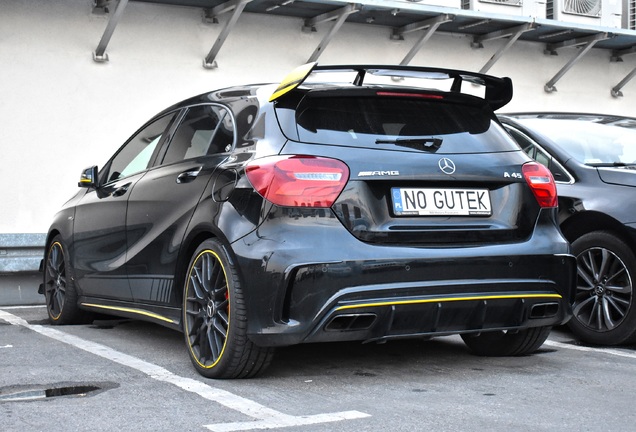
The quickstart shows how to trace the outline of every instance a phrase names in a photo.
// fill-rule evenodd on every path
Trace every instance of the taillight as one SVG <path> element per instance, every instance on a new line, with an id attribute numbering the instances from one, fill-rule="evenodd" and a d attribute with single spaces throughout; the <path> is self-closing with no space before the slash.
<path id="1" fill-rule="evenodd" d="M 541 207 L 557 207 L 557 195 L 556 186 L 552 174 L 545 166 L 535 162 L 528 162 L 522 166 L 522 172 L 533 193 Z"/>
<path id="2" fill-rule="evenodd" d="M 292 207 L 303 207 L 326 208 L 331 207 L 343 189 L 349 178 L 349 170 L 346 164 L 339 160 L 320 157 L 292 155 L 268 157 L 252 161 L 246 167 L 246 174 L 250 182 L 257 192 L 269 201 L 279 206 Z"/>

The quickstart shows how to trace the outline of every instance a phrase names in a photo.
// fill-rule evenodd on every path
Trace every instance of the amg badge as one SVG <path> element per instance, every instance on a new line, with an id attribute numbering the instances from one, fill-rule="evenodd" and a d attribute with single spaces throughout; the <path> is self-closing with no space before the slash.
<path id="1" fill-rule="evenodd" d="M 399 171 L 361 171 L 363 172 L 359 172 L 358 177 L 375 176 L 400 176 Z"/>

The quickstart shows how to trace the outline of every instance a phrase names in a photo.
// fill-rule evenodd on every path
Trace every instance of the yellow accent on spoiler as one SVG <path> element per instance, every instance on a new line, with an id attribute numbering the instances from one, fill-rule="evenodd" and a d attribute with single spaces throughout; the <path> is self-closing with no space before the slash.
<path id="1" fill-rule="evenodd" d="M 396 305 L 402 305 L 415 304 L 460 301 L 482 300 L 501 299 L 532 298 L 557 298 L 561 300 L 562 296 L 558 294 L 549 294 L 524 294 L 502 295 L 491 295 L 462 297 L 450 297 L 414 300 L 392 301 L 359 304 L 351 305 L 347 305 L 336 308 L 337 311 L 367 307 L 374 307 Z"/>
<path id="2" fill-rule="evenodd" d="M 118 307 L 87 303 L 82 303 L 82 306 L 110 310 L 132 313 L 147 316 L 153 318 L 170 323 L 175 324 L 177 323 L 169 318 L 150 312 L 139 309 L 123 307 Z"/>
<path id="3" fill-rule="evenodd" d="M 317 62 L 312 62 L 300 66 L 291 71 L 281 82 L 275 91 L 269 99 L 269 102 L 272 102 L 277 99 L 281 96 L 297 87 L 304 81 L 314 68 L 317 64 Z"/>

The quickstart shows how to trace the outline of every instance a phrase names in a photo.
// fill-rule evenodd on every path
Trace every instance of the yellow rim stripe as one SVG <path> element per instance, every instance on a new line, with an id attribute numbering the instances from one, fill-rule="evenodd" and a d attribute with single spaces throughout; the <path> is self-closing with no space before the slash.
<path id="1" fill-rule="evenodd" d="M 160 320 L 168 323 L 177 324 L 174 320 L 168 318 L 154 313 L 138 309 L 122 307 L 107 306 L 103 305 L 96 304 L 82 303 L 83 306 L 88 307 L 98 308 L 102 309 L 119 311 L 123 312 L 127 312 L 136 314 L 146 316 Z"/>
<path id="2" fill-rule="evenodd" d="M 59 242 L 56 242 L 52 243 L 49 249 L 49 256 L 47 256 L 47 262 L 50 255 L 56 245 L 59 246 L 61 252 L 63 256 L 63 259 L 65 259 L 64 251 L 61 244 Z M 54 316 L 49 313 L 49 316 L 55 321 L 57 321 L 60 317 L 63 310 L 64 304 L 62 304 L 60 308 L 60 311 L 58 315 Z M 49 311 L 50 313 L 50 308 Z"/>
<path id="3" fill-rule="evenodd" d="M 558 294 L 513 294 L 509 295 L 488 295 L 480 296 L 458 297 L 448 297 L 428 299 L 394 301 L 390 301 L 340 306 L 335 310 L 337 311 L 369 307 L 375 307 L 397 305 L 422 304 L 425 303 L 451 302 L 456 301 L 470 301 L 479 300 L 502 299 L 531 298 L 553 298 L 562 299 L 562 296 Z"/>
<path id="4" fill-rule="evenodd" d="M 223 346 L 216 361 L 212 364 L 207 366 L 201 363 L 194 352 L 190 343 L 187 344 L 192 356 L 201 367 L 206 369 L 210 369 L 217 365 L 222 358 L 227 344 L 227 335 L 223 342 Z M 209 253 L 214 256 L 220 265 L 224 275 L 226 283 L 227 285 L 227 274 L 220 258 L 215 252 L 209 249 L 207 249 L 200 252 L 198 256 L 194 260 L 188 274 L 191 275 L 194 267 L 198 261 L 204 254 Z M 189 335 L 188 323 L 187 319 L 184 319 L 183 326 L 186 335 Z M 187 298 L 190 287 L 190 277 L 188 277 L 188 281 L 186 287 L 185 294 Z M 228 309 L 228 335 L 230 330 L 229 325 L 231 321 L 231 313 Z M 228 295 L 228 306 L 230 301 L 230 290 L 228 285 L 227 291 Z M 184 312 L 185 310 L 185 304 L 184 306 Z"/>
<path id="5" fill-rule="evenodd" d="M 277 99 L 281 96 L 299 86 L 307 77 L 311 72 L 317 63 L 316 62 L 312 62 L 300 66 L 291 71 L 281 82 L 275 91 L 270 98 L 268 102 L 272 102 Z"/>

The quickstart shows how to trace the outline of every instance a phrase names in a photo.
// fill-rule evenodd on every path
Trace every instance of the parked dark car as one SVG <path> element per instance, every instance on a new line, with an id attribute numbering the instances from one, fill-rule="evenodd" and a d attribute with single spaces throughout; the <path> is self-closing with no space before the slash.
<path id="1" fill-rule="evenodd" d="M 588 343 L 609 345 L 636 343 L 636 307 L 633 294 L 636 267 L 636 119 L 616 116 L 581 114 L 533 113 L 499 116 L 505 127 L 529 155 L 549 168 L 556 180 L 559 206 L 558 218 L 563 233 L 572 244 L 573 252 L 577 257 L 578 275 L 573 317 L 568 324 L 577 337 Z"/>
<path id="2" fill-rule="evenodd" d="M 396 66 L 318 66 L 310 63 L 294 71 L 279 85 L 257 85 L 228 88 L 196 96 L 164 110 L 139 129 L 102 168 L 92 167 L 83 171 L 79 191 L 56 216 L 47 238 L 43 292 L 52 324 L 80 322 L 88 311 L 148 320 L 182 331 L 194 368 L 204 376 L 216 378 L 253 377 L 268 366 L 275 347 L 310 342 L 341 341 L 382 342 L 391 339 L 461 334 L 468 346 L 479 355 L 519 355 L 531 353 L 543 344 L 551 328 L 570 318 L 576 263 L 556 223 L 556 187 L 549 171 L 526 155 L 500 126 L 492 112 L 510 101 L 513 87 L 509 79 L 453 70 Z M 462 93 L 463 88 L 472 93 L 481 86 L 483 98 Z M 448 88 L 429 89 L 434 84 Z"/>

